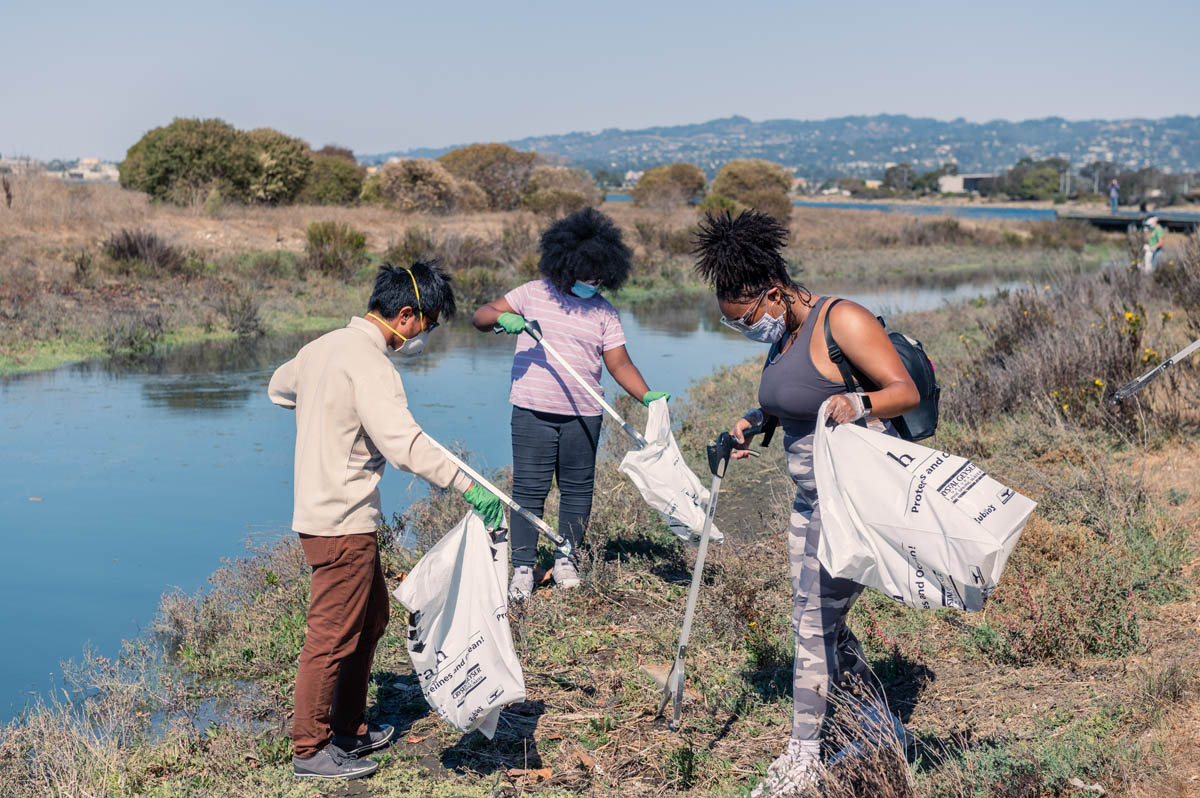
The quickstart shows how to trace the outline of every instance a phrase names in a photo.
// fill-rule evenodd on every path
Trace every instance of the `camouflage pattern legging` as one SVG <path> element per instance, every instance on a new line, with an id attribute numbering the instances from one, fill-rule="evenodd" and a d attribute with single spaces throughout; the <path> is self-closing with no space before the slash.
<path id="1" fill-rule="evenodd" d="M 845 623 L 847 614 L 863 588 L 853 581 L 833 577 L 821 566 L 817 556 L 821 528 L 820 513 L 813 463 L 814 434 L 801 437 L 784 436 L 788 471 L 797 488 L 790 516 L 788 546 L 793 599 L 793 627 L 795 638 L 795 659 L 793 679 L 793 740 L 818 740 L 827 711 L 827 697 L 830 691 L 852 686 L 872 688 L 875 682 L 858 641 Z"/>

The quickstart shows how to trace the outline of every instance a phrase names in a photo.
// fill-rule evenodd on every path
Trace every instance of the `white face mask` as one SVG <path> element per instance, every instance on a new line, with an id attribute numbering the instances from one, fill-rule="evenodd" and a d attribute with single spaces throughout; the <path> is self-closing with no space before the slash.
<path id="1" fill-rule="evenodd" d="M 429 336 L 429 332 L 423 331 L 415 337 L 407 339 L 399 347 L 392 349 L 399 354 L 408 357 L 418 356 L 424 353 Z"/>
<path id="2" fill-rule="evenodd" d="M 373 313 L 368 313 L 367 317 L 376 319 L 395 335 L 403 340 L 402 344 L 398 347 L 389 345 L 390 351 L 406 356 L 416 356 L 423 353 L 429 336 L 428 331 L 423 330 L 416 336 L 412 338 L 407 338 L 377 315 Z"/>

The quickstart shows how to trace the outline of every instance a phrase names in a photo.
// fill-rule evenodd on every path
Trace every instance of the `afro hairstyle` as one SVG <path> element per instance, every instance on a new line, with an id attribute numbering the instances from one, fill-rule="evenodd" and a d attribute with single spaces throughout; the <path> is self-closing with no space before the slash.
<path id="1" fill-rule="evenodd" d="M 632 265 L 632 252 L 623 240 L 621 231 L 609 217 L 590 206 L 552 223 L 541 236 L 539 270 L 561 293 L 568 293 L 577 280 L 596 281 L 602 288 L 617 289 L 627 281 Z"/>
<path id="2" fill-rule="evenodd" d="M 693 252 L 698 259 L 694 269 L 700 277 L 714 286 L 718 300 L 742 300 L 756 295 L 774 285 L 794 286 L 781 250 L 786 246 L 788 231 L 779 221 L 767 214 L 749 210 L 741 212 L 735 219 L 727 210 L 714 217 L 710 212 L 700 223 Z"/>

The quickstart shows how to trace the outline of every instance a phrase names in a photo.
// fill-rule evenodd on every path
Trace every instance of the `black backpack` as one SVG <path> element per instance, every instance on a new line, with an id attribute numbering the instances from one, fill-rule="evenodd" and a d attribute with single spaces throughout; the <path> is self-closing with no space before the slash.
<path id="1" fill-rule="evenodd" d="M 890 420 L 898 433 L 904 440 L 917 441 L 930 437 L 935 433 L 938 422 L 938 405 L 940 398 L 940 387 L 936 380 L 933 365 L 926 354 L 921 342 L 899 332 L 889 332 L 888 336 L 917 388 L 921 401 L 915 409 Z M 829 320 L 832 309 L 842 299 L 835 299 L 829 305 L 824 322 L 824 332 L 830 358 L 839 367 L 847 392 L 855 392 L 860 385 L 864 391 L 873 391 L 879 388 L 847 359 L 833 337 Z M 880 323 L 887 329 L 883 317 L 877 317 Z"/>

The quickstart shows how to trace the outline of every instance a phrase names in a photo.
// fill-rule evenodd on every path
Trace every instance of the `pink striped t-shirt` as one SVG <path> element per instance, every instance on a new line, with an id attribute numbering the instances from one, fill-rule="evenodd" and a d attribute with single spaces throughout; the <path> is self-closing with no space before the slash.
<path id="1" fill-rule="evenodd" d="M 617 310 L 606 300 L 598 295 L 585 299 L 559 292 L 548 280 L 536 280 L 524 284 L 507 293 L 504 298 L 517 314 L 539 322 L 545 340 L 602 396 L 601 380 L 603 365 L 603 353 L 625 344 L 626 340 Z M 586 416 L 599 415 L 604 411 L 553 358 L 526 332 L 518 336 L 513 364 L 510 403 L 526 409 L 556 414 Z"/>

